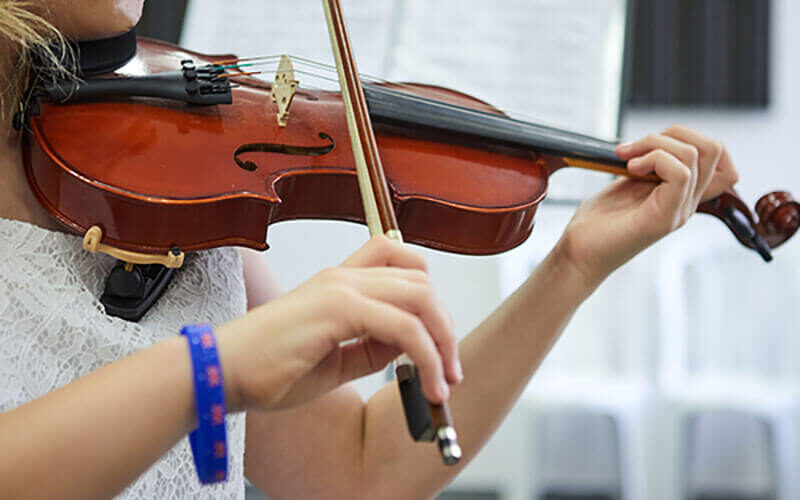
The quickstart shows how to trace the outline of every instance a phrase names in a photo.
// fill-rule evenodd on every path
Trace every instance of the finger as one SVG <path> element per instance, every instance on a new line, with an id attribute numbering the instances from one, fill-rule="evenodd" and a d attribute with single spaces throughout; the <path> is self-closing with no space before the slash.
<path id="1" fill-rule="evenodd" d="M 357 341 L 343 345 L 340 349 L 341 357 L 341 373 L 340 384 L 380 371 L 403 352 L 398 348 L 384 343 L 374 338 L 366 337 L 361 337 Z"/>
<path id="2" fill-rule="evenodd" d="M 419 269 L 413 268 L 385 267 L 368 267 L 349 270 L 347 272 L 353 272 L 352 277 L 365 277 L 391 279 L 406 281 L 411 283 L 430 284 L 430 279 L 428 273 Z"/>
<path id="3" fill-rule="evenodd" d="M 386 266 L 427 271 L 427 263 L 422 254 L 406 245 L 389 239 L 381 235 L 373 237 L 363 246 L 355 252 L 341 264 L 346 267 L 363 267 Z"/>
<path id="4" fill-rule="evenodd" d="M 724 148 L 721 143 L 691 129 L 681 126 L 675 125 L 663 131 L 663 134 L 694 146 L 698 152 L 698 162 L 699 166 L 697 184 L 694 193 L 694 198 L 698 202 L 706 191 L 712 179 L 716 172 L 723 154 Z M 729 158 L 728 160 L 729 168 L 732 168 Z"/>
<path id="5" fill-rule="evenodd" d="M 700 201 L 705 201 L 716 197 L 735 185 L 739 181 L 739 176 L 727 149 L 723 145 L 723 150 L 717 167 L 711 178 L 710 182 L 702 196 Z"/>
<path id="6" fill-rule="evenodd" d="M 408 274 L 409 270 L 402 270 L 382 268 L 372 268 L 353 275 L 351 284 L 362 294 L 373 299 L 389 303 L 409 312 L 421 319 L 437 347 L 444 363 L 446 377 L 449 383 L 454 384 L 461 382 L 463 375 L 459 360 L 456 337 L 453 320 L 443 302 L 427 280 L 422 282 L 396 278 Z"/>
<path id="7" fill-rule="evenodd" d="M 679 160 L 689 168 L 691 175 L 688 187 L 688 193 L 695 193 L 698 174 L 698 150 L 692 145 L 664 135 L 654 134 L 623 147 L 622 152 L 627 158 L 632 161 L 653 151 L 662 150 L 670 154 Z M 686 212 L 690 212 L 687 207 Z"/>
<path id="8" fill-rule="evenodd" d="M 697 149 L 692 143 L 679 140 L 670 136 L 658 134 L 652 134 L 632 143 L 621 145 L 616 149 L 621 159 L 628 160 L 642 156 L 654 150 L 661 149 L 671 154 L 691 168 L 698 161 L 699 153 Z"/>
<path id="9" fill-rule="evenodd" d="M 628 167 L 635 175 L 646 175 L 654 172 L 663 182 L 653 190 L 653 196 L 662 212 L 677 215 L 681 213 L 685 207 L 690 192 L 689 188 L 692 182 L 692 173 L 688 166 L 666 151 L 658 149 L 628 162 Z"/>
<path id="10" fill-rule="evenodd" d="M 361 295 L 354 291 L 348 303 L 348 307 L 340 309 L 349 323 L 349 329 L 342 331 L 357 332 L 399 349 L 410 357 L 418 367 L 423 392 L 428 400 L 434 403 L 441 403 L 449 397 L 449 387 L 445 379 L 442 359 L 432 338 L 419 318 L 390 304 Z M 339 342 L 349 340 L 353 336 L 348 335 L 338 338 Z"/>

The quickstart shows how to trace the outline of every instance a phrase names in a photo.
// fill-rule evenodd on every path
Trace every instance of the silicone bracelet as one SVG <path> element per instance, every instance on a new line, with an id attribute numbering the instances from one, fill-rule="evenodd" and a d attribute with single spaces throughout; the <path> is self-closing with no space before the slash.
<path id="1" fill-rule="evenodd" d="M 181 330 L 181 334 L 187 338 L 192 361 L 196 401 L 198 427 L 190 433 L 189 439 L 199 480 L 202 484 L 210 484 L 225 481 L 227 477 L 227 443 L 225 421 L 226 414 L 223 377 L 216 346 L 216 342 L 211 325 L 186 325 Z"/>

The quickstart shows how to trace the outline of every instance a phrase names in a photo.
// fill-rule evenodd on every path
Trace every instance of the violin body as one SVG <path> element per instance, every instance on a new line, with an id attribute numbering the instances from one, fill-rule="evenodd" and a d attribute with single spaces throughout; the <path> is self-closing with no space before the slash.
<path id="1" fill-rule="evenodd" d="M 364 215 L 341 94 L 297 88 L 286 127 L 279 126 L 276 106 L 270 96 L 271 85 L 247 76 L 235 77 L 231 104 L 200 106 L 154 97 L 122 97 L 59 105 L 42 98 L 35 113 L 29 113 L 23 137 L 23 159 L 30 186 L 42 205 L 67 228 L 81 235 L 97 225 L 105 245 L 142 254 L 163 254 L 172 250 L 191 251 L 233 245 L 265 250 L 267 228 L 271 223 L 300 219 L 332 219 L 364 223 Z M 426 85 L 371 84 L 374 102 L 368 104 L 398 223 L 406 241 L 441 250 L 465 254 L 497 254 L 524 242 L 533 230 L 535 210 L 546 195 L 550 173 L 571 164 L 625 175 L 625 164 L 614 154 L 614 144 L 574 134 L 566 135 L 559 146 L 551 146 L 554 130 L 537 125 L 515 123 L 486 103 L 455 91 Z M 800 205 L 784 191 L 766 195 L 758 204 L 759 221 L 732 191 L 701 205 L 698 210 L 719 217 L 745 246 L 757 250 L 768 261 L 770 250 L 790 238 L 800 225 Z M 177 69 L 186 58 L 201 66 L 234 56 L 205 56 L 164 42 L 140 39 L 135 58 L 109 78 L 157 75 Z M 378 91 L 391 92 L 392 87 L 402 87 L 404 100 L 382 102 Z"/>
<path id="2" fill-rule="evenodd" d="M 86 102 L 62 106 L 43 101 L 38 116 L 30 116 L 24 161 L 29 181 L 40 202 L 63 224 L 80 235 L 95 225 L 102 227 L 106 245 L 146 253 L 163 253 L 175 247 L 188 251 L 231 245 L 265 249 L 267 227 L 274 222 L 310 218 L 343 220 L 363 223 L 363 212 L 340 93 L 297 89 L 287 127 L 279 127 L 267 84 L 252 78 L 237 79 L 232 104 L 202 107 L 156 99 L 128 98 L 105 102 Z M 547 168 L 534 153 L 510 155 L 469 146 L 421 138 L 413 133 L 376 125 L 376 132 L 399 223 L 407 241 L 446 251 L 468 254 L 490 254 L 505 251 L 523 242 L 531 232 L 537 204 L 546 196 Z M 202 56 L 159 41 L 140 40 L 137 55 L 127 67 L 147 75 L 172 70 L 188 57 L 200 64 L 224 57 Z M 490 110 L 489 105 L 452 91 L 419 86 L 414 89 L 423 96 L 433 93 L 461 106 Z"/>

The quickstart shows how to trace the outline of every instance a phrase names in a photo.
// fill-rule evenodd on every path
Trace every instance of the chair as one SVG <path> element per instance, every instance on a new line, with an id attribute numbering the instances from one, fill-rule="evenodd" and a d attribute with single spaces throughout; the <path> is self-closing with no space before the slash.
<path id="1" fill-rule="evenodd" d="M 733 411 L 712 411 L 698 414 L 688 420 L 686 431 L 686 455 L 684 459 L 686 466 L 686 478 L 685 497 L 690 500 L 771 500 L 777 498 L 777 480 L 775 439 L 769 422 L 756 416 Z"/>
<path id="2" fill-rule="evenodd" d="M 623 499 L 651 498 L 647 476 L 649 458 L 647 452 L 654 406 L 653 377 L 656 308 L 648 297 L 655 297 L 653 270 L 656 253 L 648 252 L 612 277 L 585 303 L 545 361 L 505 423 L 471 466 L 456 481 L 453 487 L 459 490 L 487 485 L 498 488 L 506 499 L 527 500 L 558 491 L 565 492 L 566 478 L 572 477 L 572 492 L 591 491 L 611 492 Z M 537 239 L 507 254 L 503 259 L 502 282 L 510 289 L 537 264 L 561 233 L 571 214 L 570 208 L 544 206 Z M 605 447 L 593 462 L 587 462 L 591 451 L 583 440 L 575 441 L 571 437 L 577 432 L 586 432 Z M 599 474 L 598 463 L 612 456 L 616 465 Z M 559 441 L 565 447 L 556 454 Z M 634 310 L 629 304 L 644 305 Z"/>
<path id="3" fill-rule="evenodd" d="M 661 361 L 659 371 L 659 389 L 663 396 L 659 426 L 664 430 L 658 448 L 656 470 L 663 479 L 661 493 L 664 499 L 681 498 L 698 487 L 697 455 L 693 452 L 703 421 L 711 416 L 731 412 L 764 427 L 760 434 L 768 452 L 764 452 L 774 463 L 774 485 L 759 485 L 758 490 L 774 491 L 779 499 L 797 498 L 798 490 L 793 477 L 797 470 L 797 392 L 795 387 L 798 347 L 797 331 L 799 288 L 798 270 L 790 255 L 778 253 L 775 261 L 767 265 L 726 240 L 709 238 L 704 225 L 695 225 L 694 230 L 675 235 L 666 251 L 658 282 L 660 314 Z M 747 495 L 748 486 L 743 482 L 740 489 Z"/>

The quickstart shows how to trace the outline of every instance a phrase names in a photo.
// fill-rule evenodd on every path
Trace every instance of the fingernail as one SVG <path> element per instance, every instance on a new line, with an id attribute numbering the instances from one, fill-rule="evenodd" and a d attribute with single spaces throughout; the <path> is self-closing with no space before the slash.
<path id="1" fill-rule="evenodd" d="M 464 377 L 462 364 L 461 364 L 460 360 L 456 360 L 455 364 L 456 374 L 459 382 L 461 382 L 462 381 Z"/>
<path id="2" fill-rule="evenodd" d="M 442 379 L 439 383 L 438 392 L 440 397 L 444 400 L 446 400 L 449 396 L 450 391 L 449 388 L 448 384 L 443 380 Z"/>
<path id="3" fill-rule="evenodd" d="M 624 142 L 626 143 L 622 143 L 617 146 L 617 149 L 628 149 L 634 144 L 631 142 Z"/>

